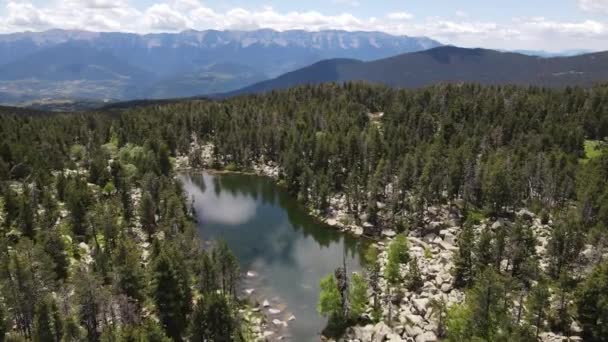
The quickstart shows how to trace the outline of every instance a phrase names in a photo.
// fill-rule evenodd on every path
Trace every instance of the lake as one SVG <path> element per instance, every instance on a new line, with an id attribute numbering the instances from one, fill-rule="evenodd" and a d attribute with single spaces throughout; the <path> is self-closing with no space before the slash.
<path id="1" fill-rule="evenodd" d="M 319 341 L 319 336 L 327 321 L 316 313 L 320 279 L 341 265 L 345 257 L 348 271 L 360 270 L 363 257 L 363 242 L 324 225 L 308 215 L 295 199 L 269 179 L 263 177 L 235 174 L 188 173 L 180 175 L 187 193 L 194 202 L 201 237 L 205 240 L 225 240 L 238 258 L 243 275 L 241 295 L 246 298 L 246 289 L 254 289 L 252 298 L 262 304 L 266 299 L 271 306 L 263 309 L 267 314 L 270 309 L 282 311 L 276 315 L 269 314 L 270 320 L 277 319 L 288 323 L 287 327 L 278 328 L 277 335 L 292 341 Z M 296 320 L 288 321 L 293 314 Z"/>

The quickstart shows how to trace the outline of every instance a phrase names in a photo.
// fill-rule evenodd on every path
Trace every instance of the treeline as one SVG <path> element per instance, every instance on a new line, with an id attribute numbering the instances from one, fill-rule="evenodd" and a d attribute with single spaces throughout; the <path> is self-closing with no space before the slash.
<path id="1" fill-rule="evenodd" d="M 6 115 L 0 117 L 0 341 L 182 341 L 240 341 L 248 336 L 237 313 L 241 305 L 235 296 L 239 275 L 238 263 L 224 242 L 212 249 L 203 251 L 182 186 L 174 177 L 170 150 L 164 141 L 151 136 L 140 145 L 118 142 L 116 121 L 107 115 L 75 114 L 36 118 Z"/>
<path id="2" fill-rule="evenodd" d="M 598 286 L 580 279 L 567 260 L 588 242 L 602 248 L 606 242 L 608 218 L 608 155 L 602 142 L 608 135 L 608 87 L 549 89 L 530 87 L 459 85 L 442 85 L 416 90 L 398 90 L 356 83 L 297 87 L 284 91 L 219 101 L 192 101 L 135 108 L 121 112 L 61 115 L 44 118 L 2 115 L 0 131 L 0 176 L 4 183 L 18 181 L 45 187 L 55 181 L 49 170 L 74 169 L 74 145 L 80 145 L 90 181 L 105 189 L 109 178 L 117 190 L 108 190 L 119 203 L 123 192 L 119 181 L 104 174 L 99 152 L 111 141 L 119 152 L 112 161 L 133 158 L 123 169 L 137 176 L 123 183 L 142 188 L 141 203 L 150 203 L 156 215 L 142 215 L 142 228 L 174 232 L 190 225 L 178 223 L 148 225 L 155 219 L 176 220 L 163 214 L 165 200 L 148 187 L 145 174 L 154 173 L 158 184 L 175 184 L 169 177 L 170 159 L 178 155 L 188 155 L 196 167 L 200 161 L 201 144 L 213 144 L 213 166 L 246 170 L 263 161 L 272 161 L 281 166 L 280 182 L 309 207 L 324 211 L 335 194 L 345 194 L 348 212 L 358 223 L 369 222 L 366 234 L 375 235 L 382 226 L 404 231 L 423 225 L 425 208 L 442 203 L 455 203 L 472 216 L 482 213 L 487 216 L 509 215 L 514 209 L 526 207 L 555 222 L 556 246 L 559 272 L 549 274 L 552 288 L 564 273 L 572 277 L 566 281 L 569 296 L 580 286 Z M 577 314 L 579 319 L 587 314 L 589 324 L 583 326 L 586 336 L 603 336 L 596 330 L 606 310 L 601 299 L 605 292 L 588 290 L 590 307 Z M 494 275 L 477 267 L 461 285 L 472 290 L 486 283 L 495 284 Z M 500 237 L 485 237 L 473 232 L 471 245 L 500 243 Z M 182 201 L 176 200 L 169 214 L 188 219 Z M 136 148 L 133 157 L 124 151 L 127 146 Z M 193 248 L 175 248 L 180 254 Z M 493 268 L 499 276 L 508 270 Z M 17 206 L 4 212 L 18 213 Z M 602 277 L 603 267 L 593 277 Z M 540 280 L 530 278 L 531 287 Z M 182 258 L 191 263 L 191 254 Z M 576 249 L 568 244 L 577 240 Z M 20 222 L 17 226 L 31 226 Z"/>

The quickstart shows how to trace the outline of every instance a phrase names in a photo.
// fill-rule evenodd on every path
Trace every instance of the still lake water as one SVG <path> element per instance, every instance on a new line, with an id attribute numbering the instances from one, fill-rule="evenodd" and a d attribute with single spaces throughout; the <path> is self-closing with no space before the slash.
<path id="1" fill-rule="evenodd" d="M 241 295 L 246 296 L 244 289 L 255 289 L 251 297 L 261 303 L 267 299 L 272 306 L 263 309 L 266 313 L 270 308 L 282 310 L 279 314 L 269 315 L 271 319 L 288 320 L 292 314 L 296 319 L 288 322 L 288 326 L 279 329 L 276 336 L 282 336 L 291 341 L 319 341 L 319 334 L 327 322 L 315 312 L 318 299 L 320 279 L 342 265 L 344 254 L 349 271 L 360 270 L 363 257 L 363 243 L 323 225 L 308 215 L 291 196 L 274 184 L 272 180 L 255 176 L 230 174 L 224 175 L 214 175 L 207 173 L 189 173 L 180 176 L 189 197 L 194 199 L 194 205 L 199 221 L 198 225 L 203 239 L 208 240 L 225 239 L 239 260 L 243 276 Z M 255 273 L 255 277 L 246 276 L 247 271 Z"/>

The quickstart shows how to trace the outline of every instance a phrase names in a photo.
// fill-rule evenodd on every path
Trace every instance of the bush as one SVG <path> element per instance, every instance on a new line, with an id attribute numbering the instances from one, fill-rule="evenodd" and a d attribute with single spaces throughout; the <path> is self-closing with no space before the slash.
<path id="1" fill-rule="evenodd" d="M 234 163 L 233 162 L 228 164 L 227 164 L 224 169 L 227 171 L 232 172 L 238 171 L 239 170 L 238 166 Z"/>
<path id="2" fill-rule="evenodd" d="M 549 213 L 545 210 L 542 210 L 540 214 L 540 219 L 542 224 L 545 225 L 549 223 L 550 217 Z"/>
<path id="3" fill-rule="evenodd" d="M 478 210 L 470 210 L 466 212 L 466 222 L 475 225 L 480 224 L 481 222 L 485 217 L 484 213 Z"/>
<path id="4" fill-rule="evenodd" d="M 388 258 L 386 267 L 385 272 L 385 276 L 389 282 L 394 285 L 397 284 L 400 279 L 400 265 L 408 263 L 410 259 L 409 252 L 409 244 L 406 236 L 400 233 L 391 243 L 388 250 Z"/>

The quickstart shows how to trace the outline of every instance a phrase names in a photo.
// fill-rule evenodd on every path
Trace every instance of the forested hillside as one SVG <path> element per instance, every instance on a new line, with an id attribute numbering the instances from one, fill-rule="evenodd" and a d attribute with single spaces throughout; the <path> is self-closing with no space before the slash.
<path id="1" fill-rule="evenodd" d="M 529 85 L 550 87 L 583 86 L 591 86 L 598 82 L 605 82 L 608 78 L 608 53 L 602 52 L 566 57 L 545 58 L 495 50 L 463 48 L 452 46 L 442 46 L 423 51 L 408 53 L 368 62 L 360 62 L 340 59 L 323 61 L 315 64 L 226 94 L 233 95 L 259 93 L 307 84 L 329 82 L 364 81 L 376 83 L 398 88 L 413 88 L 429 86 L 444 82 L 456 83 L 471 82 L 489 85 Z"/>
<path id="2" fill-rule="evenodd" d="M 239 269 L 235 258 L 225 244 L 206 250 L 202 249 L 190 207 L 179 182 L 175 180 L 169 149 L 164 141 L 149 137 L 141 144 L 120 142 L 117 134 L 118 122 L 109 115 L 43 115 L 39 112 L 3 108 L 0 118 L 1 145 L 0 229 L 0 341 L 180 341 L 186 338 L 193 341 L 217 340 L 218 336 L 231 340 L 249 340 L 249 331 L 242 321 L 247 315 L 237 315 L 237 310 L 245 307 L 235 298 Z"/>
<path id="3" fill-rule="evenodd" d="M 189 335 L 195 341 L 211 317 L 204 314 L 225 312 L 205 305 L 233 307 L 229 289 L 221 287 L 223 296 L 215 297 L 213 290 L 235 274 L 213 274 L 209 255 L 195 246 L 186 200 L 172 175 L 172 158 L 187 156 L 192 167 L 203 167 L 202 150 L 211 147 L 212 167 L 246 171 L 271 162 L 280 166 L 279 182 L 308 207 L 320 213 L 327 211 L 334 195 L 343 194 L 349 215 L 365 227 L 364 235 L 378 236 L 383 229 L 406 233 L 426 225 L 426 213 L 441 205 L 452 206 L 466 218 L 459 223 L 458 250 L 454 257 L 454 286 L 466 292 L 466 300 L 449 308 L 438 308 L 437 334 L 452 340 L 533 341 L 540 332 L 553 331 L 568 335 L 574 325 L 586 341 L 607 341 L 608 266 L 605 253 L 608 240 L 608 157 L 605 140 L 608 135 L 608 87 L 549 89 L 533 87 L 461 85 L 441 85 L 415 90 L 398 90 L 355 83 L 309 86 L 222 101 L 189 101 L 96 113 L 39 117 L 5 114 L 0 117 L 0 178 L 2 182 L 2 305 L 6 331 L 13 336 L 35 336 L 61 324 L 64 334 L 84 334 L 93 340 L 109 334 L 162 334 L 178 340 Z M 535 235 L 526 221 L 485 230 L 473 229 L 482 220 L 512 219 L 520 209 L 529 210 L 550 226 L 546 252 L 539 254 Z M 414 266 L 407 284 L 399 275 L 399 265 L 410 261 L 397 247 L 388 250 L 385 278 L 397 288 L 418 288 Z M 598 253 L 594 263 L 581 263 L 580 258 L 587 246 Z M 327 310 L 329 317 L 342 320 L 338 311 Z M 193 308 L 191 298 L 202 298 Z"/>

